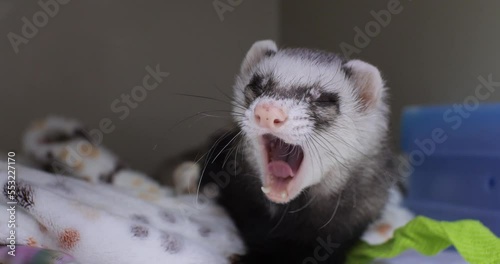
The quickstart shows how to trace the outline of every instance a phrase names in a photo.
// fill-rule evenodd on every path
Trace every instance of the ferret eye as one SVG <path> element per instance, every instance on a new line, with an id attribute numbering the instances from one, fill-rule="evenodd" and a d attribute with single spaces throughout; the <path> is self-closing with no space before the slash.
<path id="1" fill-rule="evenodd" d="M 339 101 L 339 97 L 337 94 L 333 93 L 322 93 L 315 101 L 314 99 L 314 103 L 321 106 L 338 106 Z"/>
<path id="2" fill-rule="evenodd" d="M 263 78 L 262 76 L 258 74 L 254 74 L 251 79 L 249 83 L 245 88 L 245 90 L 250 90 L 253 94 L 255 97 L 260 96 L 263 92 L 263 88 L 262 84 Z"/>
<path id="3" fill-rule="evenodd" d="M 263 88 L 260 86 L 255 86 L 247 85 L 245 88 L 245 90 L 249 91 L 256 97 L 260 96 L 263 92 Z"/>

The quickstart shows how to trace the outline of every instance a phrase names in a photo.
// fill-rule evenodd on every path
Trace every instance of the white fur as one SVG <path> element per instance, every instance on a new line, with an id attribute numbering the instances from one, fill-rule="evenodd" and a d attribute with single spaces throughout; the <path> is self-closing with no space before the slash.
<path id="1" fill-rule="evenodd" d="M 405 208 L 401 205 L 403 200 L 402 196 L 400 192 L 394 188 L 391 188 L 389 195 L 389 200 L 384 209 L 382 213 L 380 218 L 369 226 L 363 235 L 361 239 L 371 245 L 376 245 L 384 243 L 393 237 L 394 231 L 399 228 L 405 225 L 415 217 L 409 210 Z"/>
<path id="2" fill-rule="evenodd" d="M 271 40 L 262 40 L 254 43 L 248 52 L 241 66 L 241 72 L 243 72 L 247 73 L 265 57 L 266 52 L 271 51 L 277 51 L 277 47 L 275 43 Z"/>
<path id="3" fill-rule="evenodd" d="M 328 64 L 314 62 L 291 56 L 285 53 L 277 52 L 274 56 L 262 58 L 248 71 L 242 71 L 236 80 L 234 87 L 235 104 L 244 105 L 244 90 L 254 73 L 259 73 L 266 81 L 266 76 L 272 75 L 273 80 L 277 83 L 279 89 L 288 89 L 299 86 L 309 86 L 317 84 L 327 91 L 338 93 L 340 98 L 340 114 L 327 133 L 316 131 L 313 126 L 313 122 L 306 112 L 308 105 L 304 100 L 286 99 L 267 97 L 258 97 L 245 111 L 237 106 L 233 109 L 235 113 L 234 118 L 242 124 L 242 129 L 246 138 L 250 141 L 248 153 L 253 161 L 257 163 L 261 171 L 261 179 L 264 179 L 264 164 L 260 157 L 262 153 L 258 144 L 258 137 L 268 132 L 264 129 L 258 127 L 253 118 L 253 111 L 256 105 L 262 101 L 279 105 L 289 114 L 288 121 L 274 134 L 288 143 L 299 145 L 303 148 L 305 154 L 301 174 L 308 175 L 302 179 L 300 189 L 323 182 L 319 190 L 332 191 L 337 190 L 343 186 L 347 179 L 349 164 L 360 160 L 364 155 L 368 155 L 378 150 L 382 140 L 387 130 L 387 116 L 388 108 L 382 100 L 385 95 L 385 89 L 380 74 L 376 68 L 366 63 L 359 61 L 354 61 L 349 64 L 353 71 L 356 78 L 362 77 L 369 81 L 374 81 L 368 87 L 376 96 L 377 103 L 367 110 L 359 98 L 360 88 L 354 86 L 355 82 L 347 79 L 341 68 L 340 61 Z M 318 133 L 315 140 L 311 140 L 314 133 Z M 255 53 L 254 47 L 258 41 L 248 53 Z M 292 199 L 297 196 L 300 192 L 293 195 Z M 266 47 L 274 47 L 269 43 Z M 248 63 L 246 58 L 243 64 Z M 306 118 L 297 120 L 295 118 Z"/>

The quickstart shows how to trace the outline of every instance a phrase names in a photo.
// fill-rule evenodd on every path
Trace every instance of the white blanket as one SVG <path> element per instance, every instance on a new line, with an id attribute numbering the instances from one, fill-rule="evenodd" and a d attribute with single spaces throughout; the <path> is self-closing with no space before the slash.
<path id="1" fill-rule="evenodd" d="M 227 263 L 230 256 L 243 253 L 243 246 L 232 223 L 222 210 L 208 201 L 196 203 L 196 196 L 186 196 L 174 198 L 165 198 L 161 205 L 138 199 L 117 187 L 91 184 L 83 181 L 50 174 L 17 165 L 16 169 L 17 173 L 16 237 L 17 243 L 63 251 L 72 255 L 81 263 L 105 264 L 118 263 Z M 5 243 L 10 231 L 7 223 L 9 216 L 6 197 L 2 194 L 0 206 L 0 242 Z M 0 175 L 7 175 L 6 162 L 0 162 Z"/>
<path id="2" fill-rule="evenodd" d="M 31 157 L 32 166 L 53 166 L 55 170 L 68 175 L 63 176 L 49 173 L 19 165 L 19 161 L 15 164 L 16 194 L 14 198 L 17 202 L 15 213 L 16 221 L 16 243 L 61 251 L 72 255 L 81 263 L 103 264 L 122 263 L 228 263 L 231 256 L 244 253 L 244 247 L 233 224 L 223 210 L 207 199 L 193 195 L 173 196 L 172 190 L 162 187 L 142 173 L 127 168 L 116 171 L 117 157 L 104 147 L 92 145 L 85 138 L 74 134 L 84 128 L 78 121 L 62 118 L 52 117 L 34 123 L 27 131 L 24 137 L 24 155 Z M 0 196 L 0 243 L 9 244 L 9 209 L 6 185 L 8 170 L 6 162 L 2 161 L 0 165 L 0 182 L 5 194 Z"/>

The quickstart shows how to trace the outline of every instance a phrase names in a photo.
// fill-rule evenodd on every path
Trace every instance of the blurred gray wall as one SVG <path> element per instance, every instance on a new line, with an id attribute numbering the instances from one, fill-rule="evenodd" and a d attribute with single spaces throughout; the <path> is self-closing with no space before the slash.
<path id="1" fill-rule="evenodd" d="M 0 0 L 0 77 L 1 82 L 0 111 L 1 125 L 0 150 L 19 148 L 22 131 L 31 120 L 53 114 L 80 119 L 91 128 L 98 128 L 101 119 L 110 118 L 116 127 L 112 133 L 104 136 L 103 143 L 136 168 L 151 171 L 161 160 L 181 150 L 201 143 L 210 132 L 226 124 L 227 118 L 193 118 L 171 129 L 180 120 L 203 110 L 227 110 L 230 106 L 218 102 L 175 95 L 176 92 L 225 98 L 217 89 L 230 93 L 233 79 L 245 52 L 255 40 L 267 38 L 278 39 L 280 44 L 286 46 L 301 46 L 341 52 L 340 43 L 355 45 L 355 26 L 364 31 L 366 24 L 374 20 L 372 13 L 388 9 L 389 0 L 367 1 L 270 1 L 228 0 L 206 1 L 156 1 L 110 0 L 68 1 L 28 43 L 19 45 L 19 53 L 15 53 L 7 36 L 10 32 L 21 34 L 24 16 L 32 19 L 33 14 L 41 10 L 36 1 Z M 392 118 L 395 138 L 398 132 L 398 119 L 403 106 L 411 104 L 431 104 L 461 102 L 468 96 L 473 95 L 480 76 L 493 75 L 493 80 L 500 80 L 500 33 L 500 1 L 418 1 L 400 0 L 400 13 L 391 15 L 391 21 L 370 39 L 370 43 L 351 56 L 366 60 L 378 66 L 386 78 L 391 89 L 393 112 Z M 156 66 L 171 74 L 123 119 L 110 109 L 112 102 L 142 83 L 146 66 Z M 218 7 L 226 10 L 221 19 L 214 7 L 213 2 L 226 4 Z M 500 93 L 495 93 L 487 101 L 500 100 Z M 221 112 L 211 114 L 228 116 Z"/>
<path id="2" fill-rule="evenodd" d="M 380 31 L 371 38 L 369 44 L 358 53 L 354 53 L 351 57 L 365 60 L 379 67 L 386 79 L 391 93 L 393 133 L 397 141 L 399 129 L 399 116 L 404 105 L 423 104 L 461 103 L 469 96 L 474 96 L 476 88 L 479 84 L 478 77 L 492 75 L 495 82 L 500 82 L 500 1 L 469 1 L 465 0 L 455 1 L 422 1 L 400 0 L 399 8 L 400 12 L 391 16 L 391 21 L 384 27 L 380 25 Z M 380 10 L 388 10 L 390 0 L 362 1 L 339 0 L 335 1 L 309 1 L 287 0 L 282 3 L 281 35 L 282 44 L 289 46 L 304 46 L 341 52 L 340 44 L 344 42 L 354 46 L 356 33 L 354 28 L 359 27 L 363 32 L 367 23 L 375 20 L 371 12 L 380 13 Z M 486 101 L 500 101 L 500 91 L 496 91 Z M 377 33 L 375 25 L 371 32 Z"/>
<path id="3" fill-rule="evenodd" d="M 22 132 L 32 120 L 54 114 L 76 118 L 87 124 L 90 129 L 98 128 L 100 120 L 108 117 L 116 127 L 113 132 L 104 136 L 103 144 L 114 151 L 135 168 L 150 171 L 162 160 L 181 150 L 202 143 L 209 133 L 227 123 L 228 118 L 193 118 L 171 129 L 180 120 L 203 110 L 228 110 L 230 106 L 208 100 L 192 98 L 174 95 L 180 93 L 212 96 L 227 100 L 217 89 L 230 93 L 234 76 L 246 51 L 255 40 L 278 37 L 279 4 L 275 1 L 222 0 L 212 1 L 156 1 L 112 0 L 70 1 L 58 10 L 28 43 L 20 44 L 16 55 L 7 35 L 11 32 L 22 36 L 23 16 L 32 21 L 34 14 L 43 9 L 34 1 L 0 0 L 0 90 L 0 117 L 2 130 L 0 138 L 0 150 L 19 149 Z M 130 94 L 134 86 L 141 85 L 148 65 L 154 68 L 159 63 L 161 71 L 171 73 L 156 89 L 148 92 L 144 100 L 123 119 L 125 111 L 111 111 L 111 104 L 123 94 Z M 211 114 L 229 116 L 224 112 Z M 216 1 L 219 12 L 213 7 Z M 43 25 L 43 16 L 39 22 Z"/>

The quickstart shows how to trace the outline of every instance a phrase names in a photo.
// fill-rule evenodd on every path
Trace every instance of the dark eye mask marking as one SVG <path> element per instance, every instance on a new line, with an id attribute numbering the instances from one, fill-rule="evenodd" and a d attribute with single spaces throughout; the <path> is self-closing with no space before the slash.
<path id="1" fill-rule="evenodd" d="M 270 79 L 264 85 L 264 78 L 261 74 L 255 73 L 250 80 L 249 84 L 245 87 L 244 93 L 245 97 L 245 102 L 247 106 L 247 107 L 258 97 L 262 95 L 267 93 L 271 93 L 274 91 L 276 84 L 272 78 L 268 78 Z"/>
<path id="2" fill-rule="evenodd" d="M 340 98 L 337 93 L 321 91 L 321 88 L 318 83 L 308 87 L 289 87 L 289 89 L 278 89 L 275 81 L 271 77 L 264 85 L 264 77 L 256 72 L 250 80 L 244 91 L 246 107 L 247 107 L 257 98 L 264 95 L 269 96 L 278 100 L 283 99 L 293 99 L 299 101 L 303 100 L 308 106 L 309 115 L 314 122 L 314 126 L 318 129 L 323 129 L 331 125 L 331 124 L 340 113 Z M 314 89 L 315 93 L 310 92 Z"/>
<path id="3" fill-rule="evenodd" d="M 338 94 L 334 93 L 330 93 L 326 92 L 322 93 L 321 93 L 319 97 L 315 100 L 314 101 L 315 104 L 321 107 L 329 107 L 334 106 L 338 108 L 339 106 L 339 98 Z"/>
<path id="4" fill-rule="evenodd" d="M 345 63 L 348 61 L 344 61 L 341 67 L 341 68 L 344 73 L 346 77 L 346 78 L 350 78 L 351 77 L 353 73 L 351 68 L 346 66 Z"/>
<path id="5" fill-rule="evenodd" d="M 259 74 L 254 74 L 251 79 L 248 85 L 247 86 L 250 90 L 256 94 L 257 94 L 262 91 L 262 86 L 263 78 L 264 77 Z"/>
<path id="6" fill-rule="evenodd" d="M 309 113 L 313 120 L 316 129 L 324 129 L 332 124 L 337 116 L 340 114 L 340 98 L 337 93 L 323 92 L 316 98 L 312 100 L 309 105 Z"/>
<path id="7" fill-rule="evenodd" d="M 245 87 L 244 91 L 245 99 L 245 103 L 247 107 L 251 104 L 253 100 L 254 100 L 261 94 L 263 89 L 262 88 L 263 77 L 262 76 L 258 74 L 254 74 L 250 80 L 249 84 Z"/>
<path id="8" fill-rule="evenodd" d="M 265 56 L 267 57 L 271 57 L 275 55 L 276 53 L 276 51 L 272 50 L 268 50 L 267 52 L 266 50 Z"/>

